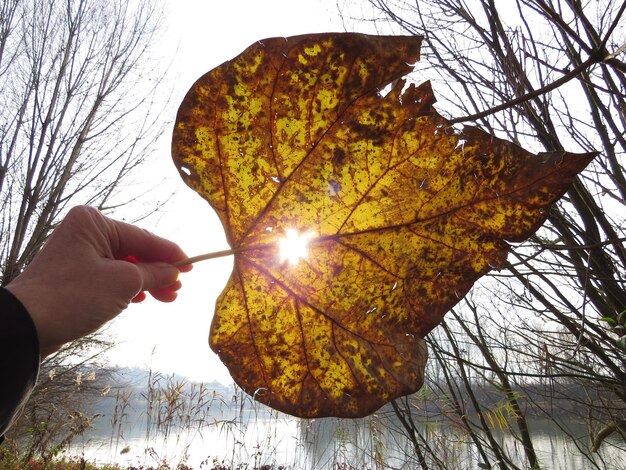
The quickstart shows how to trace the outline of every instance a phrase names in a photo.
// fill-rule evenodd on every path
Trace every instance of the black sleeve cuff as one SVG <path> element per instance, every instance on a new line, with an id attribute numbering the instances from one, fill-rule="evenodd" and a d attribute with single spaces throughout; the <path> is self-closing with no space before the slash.
<path id="1" fill-rule="evenodd" d="M 2 436 L 24 404 L 34 386 L 36 381 L 40 363 L 38 339 L 35 326 L 29 314 L 21 302 L 10 292 L 4 288 L 0 288 L 0 442 L 2 442 Z"/>

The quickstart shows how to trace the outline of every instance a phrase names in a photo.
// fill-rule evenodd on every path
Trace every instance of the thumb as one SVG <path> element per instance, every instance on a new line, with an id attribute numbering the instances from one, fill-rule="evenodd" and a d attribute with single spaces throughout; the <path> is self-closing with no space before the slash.
<path id="1" fill-rule="evenodd" d="M 177 268 L 170 264 L 160 262 L 148 263 L 139 262 L 135 266 L 139 269 L 142 281 L 142 291 L 157 291 L 173 285 L 177 283 L 180 272 Z"/>

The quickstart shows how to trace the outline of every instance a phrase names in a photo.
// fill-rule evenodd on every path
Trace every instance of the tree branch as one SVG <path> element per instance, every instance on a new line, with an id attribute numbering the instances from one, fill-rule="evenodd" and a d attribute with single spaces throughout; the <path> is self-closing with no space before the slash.
<path id="1" fill-rule="evenodd" d="M 596 51 L 584 62 L 569 72 L 553 82 L 538 89 L 501 104 L 492 108 L 467 116 L 450 120 L 450 124 L 455 124 L 470 121 L 474 121 L 525 102 L 551 91 L 561 86 L 575 78 L 582 72 L 591 66 L 598 63 L 602 62 L 604 58 L 600 56 L 600 51 Z"/>

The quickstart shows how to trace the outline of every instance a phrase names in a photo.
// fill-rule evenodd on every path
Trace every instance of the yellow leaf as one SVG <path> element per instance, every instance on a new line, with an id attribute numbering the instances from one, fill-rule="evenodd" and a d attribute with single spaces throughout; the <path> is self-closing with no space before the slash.
<path id="1" fill-rule="evenodd" d="M 587 165 L 594 155 L 552 154 L 535 155 L 470 126 L 457 132 L 432 107 L 435 100 L 429 83 L 406 86 L 402 78 L 419 58 L 420 37 L 371 36 L 348 33 L 266 39 L 251 46 L 239 56 L 204 75 L 192 87 L 179 109 L 173 137 L 173 157 L 183 179 L 216 209 L 235 254 L 233 274 L 218 300 L 210 334 L 210 345 L 228 367 L 235 381 L 255 398 L 275 408 L 299 416 L 365 416 L 395 398 L 421 388 L 427 353 L 423 339 L 482 275 L 505 264 L 510 241 L 527 239 L 544 221 L 549 207 L 566 191 L 575 175 Z M 314 234 L 293 263 L 281 261 L 280 240 L 292 231 Z M 392 82 L 392 90 L 383 97 L 379 91 Z"/>

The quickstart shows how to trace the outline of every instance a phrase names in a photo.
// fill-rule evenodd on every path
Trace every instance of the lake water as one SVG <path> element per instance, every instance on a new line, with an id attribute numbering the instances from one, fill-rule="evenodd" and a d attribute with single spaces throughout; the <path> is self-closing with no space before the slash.
<path id="1" fill-rule="evenodd" d="M 212 415 L 194 430 L 169 430 L 147 434 L 145 420 L 112 431 L 105 421 L 71 448 L 71 454 L 78 455 L 83 454 L 89 461 L 112 462 L 129 465 L 145 464 L 156 465 L 166 459 L 169 464 L 185 463 L 195 468 L 211 468 L 214 461 L 234 468 L 239 464 L 247 464 L 249 469 L 266 465 L 306 470 L 343 469 L 418 469 L 418 463 L 409 440 L 401 432 L 392 430 L 397 426 L 389 419 L 376 416 L 359 420 L 344 420 L 329 418 L 314 420 L 302 420 L 264 409 L 226 410 Z M 583 426 L 571 425 L 577 439 L 568 438 L 550 422 L 537 421 L 530 424 L 534 445 L 543 468 L 554 470 L 584 470 L 590 468 L 613 470 L 626 470 L 626 454 L 622 438 L 608 439 L 593 463 L 580 452 L 579 446 L 587 447 L 589 439 Z M 418 427 L 447 469 L 479 469 L 482 462 L 474 445 L 464 432 L 439 425 L 422 424 Z M 499 430 L 495 436 L 520 467 L 525 469 L 521 444 L 505 431 Z"/>

